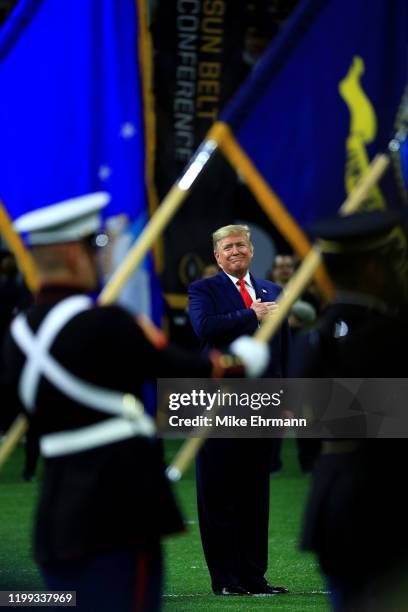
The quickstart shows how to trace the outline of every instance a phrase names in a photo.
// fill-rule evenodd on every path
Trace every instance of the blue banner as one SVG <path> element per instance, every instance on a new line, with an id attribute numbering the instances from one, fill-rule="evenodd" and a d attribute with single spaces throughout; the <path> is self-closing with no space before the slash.
<path id="1" fill-rule="evenodd" d="M 93 191 L 109 191 L 112 199 L 105 213 L 111 227 L 143 227 L 148 217 L 145 177 L 145 141 L 141 75 L 138 54 L 139 17 L 136 0 L 83 0 L 69 4 L 58 0 L 20 0 L 0 33 L 0 197 L 12 220 L 28 211 Z M 159 304 L 149 314 L 157 319 Z M 146 264 L 150 275 L 152 268 L 149 260 Z"/>
<path id="2" fill-rule="evenodd" d="M 268 185 L 301 228 L 319 218 L 336 213 L 376 153 L 384 150 L 395 129 L 396 116 L 407 81 L 408 5 L 407 0 L 303 0 L 295 11 L 238 94 L 220 117 L 232 129 L 235 139 Z M 383 194 L 378 186 L 370 194 L 366 203 L 366 208 L 380 208 L 387 205 Z"/>

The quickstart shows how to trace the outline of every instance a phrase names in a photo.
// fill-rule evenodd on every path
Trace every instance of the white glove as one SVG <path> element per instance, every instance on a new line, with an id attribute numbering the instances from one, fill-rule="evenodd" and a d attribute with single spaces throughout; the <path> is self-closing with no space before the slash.
<path id="1" fill-rule="evenodd" d="M 261 375 L 265 370 L 269 362 L 269 349 L 267 344 L 254 339 L 249 336 L 241 336 L 234 341 L 229 347 L 228 351 L 240 358 L 245 367 L 247 377 L 255 378 Z"/>

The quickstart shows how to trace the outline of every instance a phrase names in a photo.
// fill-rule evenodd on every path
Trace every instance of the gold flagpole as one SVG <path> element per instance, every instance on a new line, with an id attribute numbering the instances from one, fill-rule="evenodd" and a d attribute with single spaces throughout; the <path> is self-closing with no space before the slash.
<path id="1" fill-rule="evenodd" d="M 189 194 L 194 183 L 205 167 L 218 147 L 218 143 L 213 138 L 204 141 L 195 154 L 182 176 L 171 189 L 148 223 L 137 241 L 99 296 L 98 302 L 103 305 L 114 302 L 123 286 L 134 272 L 154 242 L 170 221 Z M 373 160 L 364 176 L 339 210 L 357 210 L 366 194 L 379 179 L 385 171 L 389 164 L 389 158 L 385 155 L 380 155 Z M 174 476 L 177 480 L 196 455 L 205 438 L 190 438 L 181 448 L 169 470 L 169 474 Z M 279 302 L 280 307 L 275 317 L 264 323 L 257 333 L 257 338 L 264 341 L 276 332 L 280 324 L 301 291 L 302 287 L 297 294 L 287 292 Z M 22 415 L 11 427 L 5 436 L 0 447 L 0 470 L 27 427 L 27 423 L 23 424 L 26 418 Z M 314 256 L 310 261 L 307 256 L 296 275 L 304 274 L 303 270 L 307 269 L 307 274 L 301 282 L 307 284 L 320 262 L 316 263 L 318 257 Z"/>
<path id="2" fill-rule="evenodd" d="M 279 307 L 273 316 L 263 322 L 261 326 L 254 335 L 257 340 L 267 342 L 272 338 L 284 320 L 293 304 L 309 283 L 316 270 L 322 262 L 320 251 L 314 246 L 305 258 L 295 274 L 279 297 L 278 301 Z M 366 172 L 357 184 L 355 188 L 339 209 L 339 214 L 344 215 L 357 212 L 367 194 L 383 175 L 390 164 L 390 158 L 386 155 L 380 154 L 373 159 Z M 200 437 L 196 436 L 190 438 L 184 442 L 167 471 L 168 478 L 174 481 L 179 480 L 196 456 L 206 439 L 209 430 L 205 430 Z"/>
<path id="3" fill-rule="evenodd" d="M 19 235 L 14 231 L 11 220 L 4 205 L 0 200 L 0 232 L 3 236 L 10 250 L 16 258 L 17 263 L 24 276 L 27 285 L 31 292 L 35 293 L 38 287 L 38 280 L 34 262 L 30 253 L 25 247 Z"/>
<path id="4" fill-rule="evenodd" d="M 181 177 L 171 189 L 146 226 L 135 244 L 99 296 L 98 303 L 104 305 L 114 302 L 119 294 L 123 286 L 134 272 L 160 234 L 165 228 L 189 194 L 194 183 L 205 167 L 217 148 L 217 143 L 213 140 L 206 139 L 197 151 Z M 28 420 L 24 415 L 20 415 L 6 433 L 0 446 L 0 470 L 18 442 L 27 430 L 28 426 Z M 16 253 L 20 253 L 20 239 L 9 224 L 11 230 L 10 237 Z M 0 224 L 7 221 L 7 216 L 0 205 Z M 28 256 L 26 261 L 31 261 L 31 256 L 26 252 Z M 34 279 L 32 286 L 37 287 Z M 28 265 L 27 270 L 31 270 Z"/>
<path id="5" fill-rule="evenodd" d="M 115 301 L 124 285 L 137 268 L 154 243 L 169 223 L 189 194 L 194 183 L 208 163 L 218 146 L 216 140 L 206 139 L 197 151 L 181 177 L 170 190 L 147 224 L 133 247 L 100 294 L 98 300 L 99 304 L 107 304 Z"/>

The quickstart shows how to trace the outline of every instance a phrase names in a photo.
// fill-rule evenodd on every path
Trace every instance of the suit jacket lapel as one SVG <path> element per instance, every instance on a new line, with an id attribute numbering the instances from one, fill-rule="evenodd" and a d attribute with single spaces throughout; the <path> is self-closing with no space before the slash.
<path id="1" fill-rule="evenodd" d="M 222 271 L 219 273 L 223 286 L 223 290 L 225 290 L 225 295 L 226 297 L 236 309 L 241 309 L 245 308 L 245 305 L 239 291 L 233 284 L 229 277 Z"/>
<path id="2" fill-rule="evenodd" d="M 251 273 L 250 275 L 252 286 L 253 286 L 255 291 L 256 297 L 261 299 L 261 301 L 267 301 L 267 294 L 265 294 L 257 281 L 254 276 Z"/>
<path id="3" fill-rule="evenodd" d="M 252 284 L 255 290 L 256 296 L 256 297 L 261 299 L 261 301 L 273 301 L 274 298 L 272 296 L 269 290 L 262 286 L 262 281 L 258 281 L 254 278 L 252 274 L 250 274 Z"/>

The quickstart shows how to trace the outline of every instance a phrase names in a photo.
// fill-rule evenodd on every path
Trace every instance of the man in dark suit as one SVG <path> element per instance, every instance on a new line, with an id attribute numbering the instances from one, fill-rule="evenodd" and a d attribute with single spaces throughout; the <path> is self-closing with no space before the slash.
<path id="1" fill-rule="evenodd" d="M 214 593 L 218 595 L 272 595 L 286 593 L 288 589 L 269 585 L 264 576 L 267 569 L 268 551 L 269 477 L 271 446 L 269 439 L 208 439 L 197 459 L 197 497 L 200 528 L 204 552 L 209 570 Z M 243 334 L 250 335 L 254 333 L 263 319 L 271 315 L 277 307 L 276 300 L 281 291 L 280 287 L 269 281 L 254 278 L 249 272 L 254 250 L 250 238 L 249 227 L 240 225 L 231 225 L 219 229 L 213 234 L 214 254 L 221 271 L 215 276 L 194 282 L 189 289 L 189 310 L 193 329 L 200 338 L 203 351 L 226 346 Z M 271 343 L 271 358 L 268 375 L 272 377 L 285 376 L 289 335 L 286 323 Z"/>

